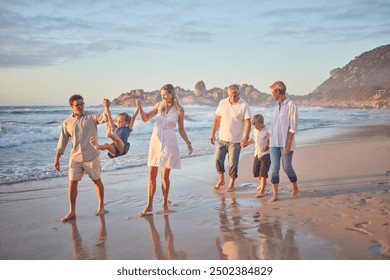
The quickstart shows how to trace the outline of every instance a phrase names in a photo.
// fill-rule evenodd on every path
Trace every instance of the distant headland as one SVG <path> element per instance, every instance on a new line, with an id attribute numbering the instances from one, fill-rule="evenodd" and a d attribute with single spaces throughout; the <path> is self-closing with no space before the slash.
<path id="1" fill-rule="evenodd" d="M 315 106 L 341 108 L 390 108 L 390 45 L 383 45 L 372 50 L 365 52 L 351 60 L 348 64 L 341 68 L 337 68 L 330 71 L 330 77 L 319 86 L 311 93 L 301 96 L 290 95 L 290 98 L 294 100 L 301 106 Z M 217 105 L 220 100 L 227 97 L 227 87 L 221 88 L 216 87 L 208 89 L 203 81 L 199 80 L 195 85 L 193 90 L 184 89 L 180 87 L 175 88 L 183 104 L 212 105 Z M 112 101 L 113 104 L 127 106 L 134 106 L 137 99 L 141 100 L 145 104 L 153 104 L 161 98 L 158 90 L 147 92 L 141 89 L 136 89 L 123 93 Z M 270 107 L 273 103 L 273 98 L 269 93 L 261 92 L 252 85 L 242 84 L 240 87 L 240 93 L 244 100 L 253 105 L 264 107 Z"/>

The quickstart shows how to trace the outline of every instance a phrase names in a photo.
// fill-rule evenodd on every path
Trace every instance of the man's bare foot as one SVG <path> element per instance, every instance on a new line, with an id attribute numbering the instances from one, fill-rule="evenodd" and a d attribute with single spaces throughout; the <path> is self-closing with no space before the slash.
<path id="1" fill-rule="evenodd" d="M 61 218 L 61 222 L 63 222 L 64 223 L 74 219 L 76 219 L 76 214 L 71 212 L 70 211 L 67 215 Z"/>
<path id="2" fill-rule="evenodd" d="M 99 209 L 95 214 L 96 216 L 100 216 L 106 214 L 104 213 L 108 213 L 108 211 L 103 208 L 101 209 Z"/>
<path id="3" fill-rule="evenodd" d="M 298 193 L 298 189 L 293 189 L 292 193 L 290 197 L 292 198 L 296 198 Z"/>
<path id="4" fill-rule="evenodd" d="M 139 217 L 143 217 L 147 215 L 149 212 L 153 211 L 153 208 L 151 207 L 146 207 L 144 210 L 139 213 Z"/>
<path id="5" fill-rule="evenodd" d="M 273 197 L 272 198 L 267 201 L 269 202 L 274 202 L 278 200 L 278 196 L 277 195 L 273 195 Z"/>
<path id="6" fill-rule="evenodd" d="M 213 188 L 216 190 L 218 190 L 220 187 L 225 185 L 225 182 L 223 181 L 218 181 L 214 186 Z"/>
<path id="7" fill-rule="evenodd" d="M 265 190 L 260 190 L 256 196 L 256 198 L 260 198 L 265 196 L 266 195 L 264 191 Z"/>
<path id="8" fill-rule="evenodd" d="M 111 128 L 107 123 L 106 128 L 106 137 L 109 138 L 112 133 L 111 132 Z"/>
<path id="9" fill-rule="evenodd" d="M 92 146 L 97 150 L 99 150 L 99 145 L 94 137 L 92 136 L 89 141 Z"/>

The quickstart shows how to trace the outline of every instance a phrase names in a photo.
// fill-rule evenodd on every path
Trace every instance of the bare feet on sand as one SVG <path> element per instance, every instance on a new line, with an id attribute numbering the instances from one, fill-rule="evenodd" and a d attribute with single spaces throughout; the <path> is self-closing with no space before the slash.
<path id="1" fill-rule="evenodd" d="M 229 186 L 225 191 L 225 193 L 232 192 L 235 190 L 234 187 L 235 186 Z"/>
<path id="2" fill-rule="evenodd" d="M 256 191 L 260 191 L 261 189 L 261 184 L 259 184 L 256 189 Z"/>
<path id="3" fill-rule="evenodd" d="M 95 138 L 92 136 L 89 141 L 92 146 L 97 150 L 99 150 L 99 146 Z"/>
<path id="4" fill-rule="evenodd" d="M 269 202 L 274 202 L 278 200 L 278 196 L 277 195 L 273 195 L 273 197 L 272 198 L 267 201 Z"/>
<path id="5" fill-rule="evenodd" d="M 259 190 L 259 191 L 256 196 L 256 198 L 260 198 L 265 196 L 266 194 L 264 190 Z"/>
<path id="6" fill-rule="evenodd" d="M 224 180 L 221 181 L 220 179 L 214 186 L 213 188 L 216 190 L 218 190 L 220 187 L 225 185 L 225 184 Z"/>
<path id="7" fill-rule="evenodd" d="M 292 193 L 290 197 L 292 198 L 296 198 L 298 194 L 298 189 L 293 189 Z"/>
<path id="8" fill-rule="evenodd" d="M 139 217 L 143 217 L 147 215 L 149 212 L 153 211 L 153 208 L 151 207 L 146 207 L 144 210 L 139 213 Z"/>
<path id="9" fill-rule="evenodd" d="M 76 214 L 71 212 L 70 211 L 67 215 L 61 218 L 61 222 L 65 223 L 66 222 L 67 222 L 76 218 Z"/>
<path id="10" fill-rule="evenodd" d="M 108 211 L 103 208 L 101 209 L 99 209 L 95 214 L 96 216 L 100 216 L 106 214 L 104 213 L 108 213 Z"/>

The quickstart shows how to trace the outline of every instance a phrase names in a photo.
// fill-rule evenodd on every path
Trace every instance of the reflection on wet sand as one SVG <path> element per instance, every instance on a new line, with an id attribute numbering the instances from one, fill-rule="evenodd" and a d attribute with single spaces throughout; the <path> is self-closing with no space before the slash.
<path id="1" fill-rule="evenodd" d="M 154 219 L 154 215 L 147 215 L 143 217 L 149 223 L 150 233 L 150 237 L 152 242 L 155 259 L 160 260 L 173 260 L 186 259 L 187 257 L 185 253 L 181 251 L 176 251 L 174 247 L 174 237 L 170 226 L 169 219 L 169 215 L 163 215 L 164 221 L 164 225 L 166 248 L 166 255 L 162 249 L 160 236 L 155 226 Z"/>
<path id="2" fill-rule="evenodd" d="M 246 226 L 240 223 L 241 219 L 242 219 L 239 210 L 239 206 L 237 203 L 235 198 L 230 198 L 230 206 L 228 207 L 226 206 L 225 197 L 221 198 L 221 204 L 219 213 L 220 223 L 220 229 L 222 236 L 222 241 L 217 237 L 216 243 L 221 260 L 222 259 L 236 260 L 247 259 L 256 259 L 256 247 L 254 243 L 253 239 L 246 237 Z M 228 209 L 231 211 L 228 214 Z"/>
<path id="3" fill-rule="evenodd" d="M 72 230 L 72 236 L 73 246 L 74 258 L 78 260 L 95 259 L 107 259 L 106 254 L 106 247 L 105 243 L 107 235 L 104 215 L 99 216 L 100 220 L 100 224 L 99 228 L 96 242 L 95 247 L 92 254 L 90 255 L 87 249 L 83 244 L 77 225 L 76 218 L 67 222 L 71 224 Z"/>
<path id="4" fill-rule="evenodd" d="M 299 252 L 294 237 L 296 232 L 292 229 L 288 229 L 283 233 L 284 230 L 280 222 L 278 217 L 266 217 L 260 214 L 254 216 L 254 224 L 250 224 L 242 219 L 239 205 L 234 197 L 230 198 L 230 202 L 227 206 L 226 197 L 222 197 L 219 212 L 220 227 L 221 237 L 217 238 L 216 243 L 220 259 L 239 260 L 262 259 L 274 259 L 278 260 L 285 259 L 300 259 Z M 253 232 L 249 230 L 255 226 L 258 222 L 258 236 L 252 238 L 248 237 Z"/>
<path id="5" fill-rule="evenodd" d="M 258 230 L 259 236 L 259 259 L 272 259 L 276 260 L 293 259 L 300 259 L 298 248 L 294 238 L 295 234 L 295 230 L 291 229 L 287 229 L 284 235 L 283 234 L 282 227 L 280 222 L 277 217 L 270 218 L 262 216 L 260 218 Z"/>

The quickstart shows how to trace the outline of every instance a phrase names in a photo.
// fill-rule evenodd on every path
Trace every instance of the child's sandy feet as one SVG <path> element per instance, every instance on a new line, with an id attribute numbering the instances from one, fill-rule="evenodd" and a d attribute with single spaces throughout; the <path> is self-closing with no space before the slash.
<path id="1" fill-rule="evenodd" d="M 144 210 L 139 213 L 139 217 L 143 217 L 147 215 L 148 215 L 149 212 L 153 211 L 153 208 L 151 207 L 146 207 Z"/>
<path id="2" fill-rule="evenodd" d="M 92 136 L 89 141 L 92 146 L 97 150 L 99 150 L 99 145 L 94 137 Z"/>
<path id="3" fill-rule="evenodd" d="M 231 192 L 235 191 L 235 190 L 234 186 L 229 186 L 225 191 L 225 193 Z"/>
<path id="4" fill-rule="evenodd" d="M 274 202 L 278 200 L 278 196 L 277 195 L 275 196 L 274 194 L 272 198 L 267 201 L 270 202 Z"/>
<path id="5" fill-rule="evenodd" d="M 70 211 L 67 215 L 61 218 L 61 222 L 63 222 L 64 223 L 74 219 L 76 219 L 76 214 L 71 212 Z"/>
<path id="6" fill-rule="evenodd" d="M 266 194 L 264 190 L 260 190 L 256 195 L 256 198 L 260 198 L 265 196 Z"/>

